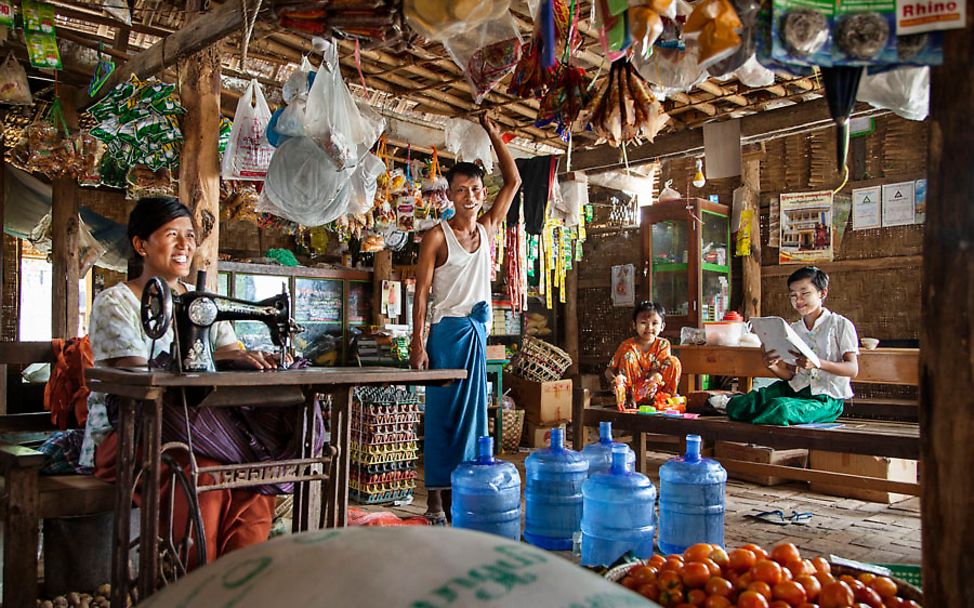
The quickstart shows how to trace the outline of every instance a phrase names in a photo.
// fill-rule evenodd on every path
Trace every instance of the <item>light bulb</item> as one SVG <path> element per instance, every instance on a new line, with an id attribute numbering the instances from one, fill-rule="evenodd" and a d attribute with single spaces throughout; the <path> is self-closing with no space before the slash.
<path id="1" fill-rule="evenodd" d="M 696 171 L 692 181 L 692 185 L 697 188 L 702 188 L 706 184 L 706 180 L 703 171 L 703 161 L 700 159 L 696 159 Z"/>

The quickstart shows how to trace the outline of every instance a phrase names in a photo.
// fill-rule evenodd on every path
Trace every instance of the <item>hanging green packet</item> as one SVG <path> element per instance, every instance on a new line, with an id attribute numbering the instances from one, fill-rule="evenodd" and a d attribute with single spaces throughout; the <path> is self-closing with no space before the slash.
<path id="1" fill-rule="evenodd" d="M 45 69 L 53 69 L 58 70 L 62 69 L 62 61 L 60 56 L 56 38 L 52 35 L 27 32 L 25 30 L 25 40 L 31 65 L 36 68 Z"/>
<path id="2" fill-rule="evenodd" d="M 25 1 L 22 5 L 23 25 L 25 32 L 49 34 L 53 36 L 55 33 L 55 28 L 56 16 L 55 9 L 52 5 Z"/>
<path id="3" fill-rule="evenodd" d="M 10 28 L 14 28 L 14 6 L 12 2 L 8 0 L 0 0 L 0 26 Z"/>

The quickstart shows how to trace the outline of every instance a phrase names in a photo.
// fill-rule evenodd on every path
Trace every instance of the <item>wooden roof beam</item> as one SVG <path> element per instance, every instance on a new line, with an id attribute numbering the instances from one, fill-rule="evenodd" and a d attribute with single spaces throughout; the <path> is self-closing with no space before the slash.
<path id="1" fill-rule="evenodd" d="M 726 101 L 741 107 L 745 107 L 749 105 L 749 101 L 745 96 L 730 92 L 712 80 L 705 80 L 696 86 L 700 89 L 716 97 L 713 101 Z"/>
<path id="2" fill-rule="evenodd" d="M 147 78 L 176 63 L 180 60 L 206 48 L 243 27 L 243 13 L 240 0 L 228 0 L 226 3 L 194 20 L 184 27 L 134 56 L 116 71 L 94 99 L 98 99 L 133 74 L 141 78 Z"/>

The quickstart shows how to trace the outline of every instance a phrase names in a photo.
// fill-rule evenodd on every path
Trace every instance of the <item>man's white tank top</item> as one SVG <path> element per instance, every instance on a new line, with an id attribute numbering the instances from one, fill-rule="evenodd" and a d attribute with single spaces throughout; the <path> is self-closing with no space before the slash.
<path id="1" fill-rule="evenodd" d="M 477 226 L 480 237 L 479 249 L 471 253 L 463 248 L 449 224 L 446 220 L 439 222 L 446 239 L 448 254 L 447 261 L 441 266 L 434 269 L 432 285 L 432 323 L 435 324 L 445 317 L 464 317 L 470 314 L 475 304 L 485 301 L 489 307 L 491 303 L 490 266 L 491 262 L 490 247 L 488 234 L 484 226 L 478 222 Z M 488 315 L 487 334 L 491 331 L 492 315 Z"/>

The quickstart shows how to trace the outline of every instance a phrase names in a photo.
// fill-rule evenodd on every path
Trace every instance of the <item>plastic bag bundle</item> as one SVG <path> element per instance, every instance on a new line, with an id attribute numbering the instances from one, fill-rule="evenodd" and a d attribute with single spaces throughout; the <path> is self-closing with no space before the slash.
<path id="1" fill-rule="evenodd" d="M 657 47 L 649 58 L 645 58 L 638 54 L 633 59 L 633 63 L 642 77 L 652 84 L 653 91 L 660 102 L 675 93 L 688 91 L 708 77 L 705 66 L 700 65 L 694 47 L 689 47 L 685 50 Z"/>
<path id="2" fill-rule="evenodd" d="M 342 77 L 339 67 L 337 45 L 327 41 L 324 53 L 324 59 L 309 92 L 305 115 L 305 133 L 323 149 L 338 169 L 353 167 L 375 144 L 385 127 L 385 121 L 366 104 L 357 104 Z"/>
<path id="3" fill-rule="evenodd" d="M 581 210 L 584 206 L 589 204 L 588 184 L 584 181 L 574 180 L 567 180 L 559 182 L 560 196 L 555 199 L 555 203 L 552 207 L 552 216 L 556 219 L 561 220 L 567 228 L 576 226 L 580 223 Z"/>
<path id="4" fill-rule="evenodd" d="M 271 213 L 305 226 L 314 227 L 333 221 L 345 213 L 348 207 L 350 179 L 354 168 L 338 170 L 328 156 L 324 154 L 315 142 L 307 137 L 295 137 L 284 142 L 274 155 L 266 176 L 265 185 L 257 211 Z"/>
<path id="5" fill-rule="evenodd" d="M 269 143 L 276 148 L 290 137 L 305 136 L 305 119 L 308 96 L 315 77 L 315 71 L 306 56 L 298 69 L 294 71 L 282 87 L 282 96 L 286 105 L 273 113 L 266 129 L 266 136 Z"/>
<path id="6" fill-rule="evenodd" d="M 385 164 L 375 155 L 370 153 L 360 162 L 352 175 L 350 185 L 351 189 L 348 207 L 348 213 L 355 214 L 362 214 L 367 212 L 373 207 L 377 189 L 377 178 L 385 172 Z"/>
<path id="7" fill-rule="evenodd" d="M 31 105 L 33 101 L 28 82 L 26 72 L 16 59 L 11 51 L 0 68 L 0 103 L 11 105 Z"/>
<path id="8" fill-rule="evenodd" d="M 238 102 L 229 141 L 223 156 L 221 174 L 224 179 L 250 181 L 261 181 L 265 179 L 274 149 L 265 136 L 265 131 L 271 119 L 271 112 L 268 106 L 260 85 L 256 80 L 252 80 Z"/>
<path id="9" fill-rule="evenodd" d="M 422 36 L 431 41 L 442 41 L 462 34 L 486 21 L 496 19 L 507 13 L 511 3 L 510 0 L 404 0 L 403 11 L 408 25 Z"/>
<path id="10" fill-rule="evenodd" d="M 500 18 L 487 21 L 460 35 L 444 40 L 443 44 L 452 59 L 461 69 L 471 87 L 472 95 L 476 103 L 480 104 L 486 94 L 498 85 L 505 76 L 513 71 L 520 57 L 522 40 L 516 23 L 510 13 L 506 12 Z"/>
<path id="11" fill-rule="evenodd" d="M 923 120 L 927 117 L 929 110 L 930 80 L 930 67 L 907 67 L 864 76 L 860 85 L 857 96 L 858 101 L 866 102 L 877 108 L 889 109 L 899 116 L 909 120 Z"/>
<path id="12" fill-rule="evenodd" d="M 445 138 L 447 150 L 456 155 L 457 160 L 470 162 L 481 161 L 487 174 L 491 173 L 493 169 L 493 162 L 492 149 L 489 137 L 484 129 L 477 123 L 463 119 L 455 118 L 447 120 L 445 128 Z"/>

